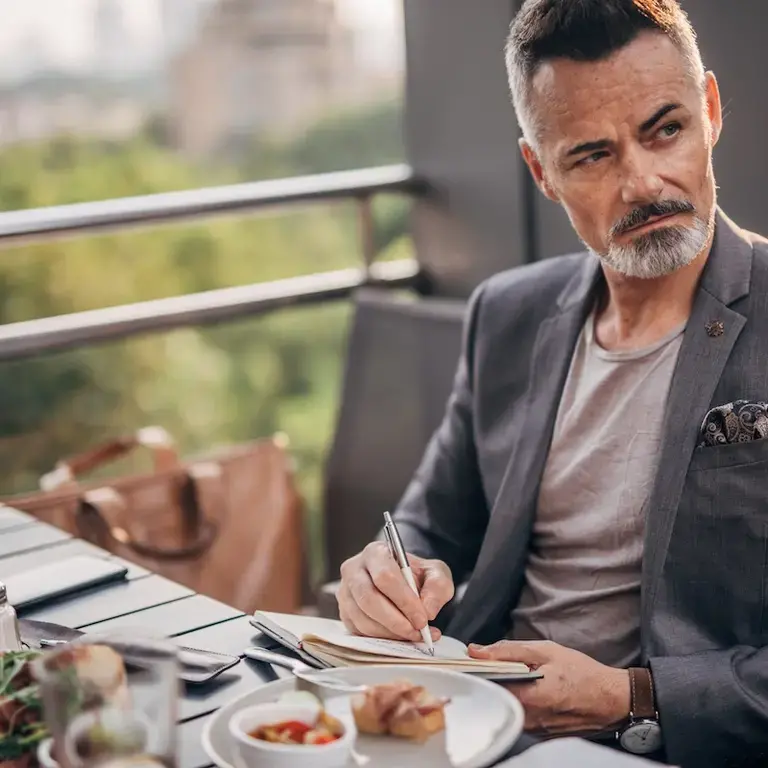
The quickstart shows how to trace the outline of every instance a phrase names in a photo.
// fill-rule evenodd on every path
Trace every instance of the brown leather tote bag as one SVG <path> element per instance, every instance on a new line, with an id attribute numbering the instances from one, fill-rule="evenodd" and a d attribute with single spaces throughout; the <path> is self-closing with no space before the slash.
<path id="1" fill-rule="evenodd" d="M 179 459 L 172 438 L 160 427 L 149 427 L 63 461 L 41 480 L 41 492 L 5 499 L 6 503 L 121 557 L 247 613 L 257 610 L 296 612 L 301 607 L 304 561 L 302 502 L 296 488 L 292 462 L 283 440 L 276 438 L 231 447 L 185 462 Z M 95 481 L 81 481 L 82 476 L 141 446 L 153 452 L 154 471 L 147 474 Z"/>

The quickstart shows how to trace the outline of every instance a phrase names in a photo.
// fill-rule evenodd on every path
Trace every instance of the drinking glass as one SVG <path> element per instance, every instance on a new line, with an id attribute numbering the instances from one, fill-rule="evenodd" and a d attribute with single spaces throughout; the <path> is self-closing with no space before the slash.
<path id="1" fill-rule="evenodd" d="M 44 716 L 53 740 L 52 753 L 61 768 L 176 768 L 176 718 L 179 682 L 176 646 L 164 639 L 113 634 L 96 635 L 88 634 L 87 638 L 47 652 L 35 661 L 34 673 L 40 685 Z"/>

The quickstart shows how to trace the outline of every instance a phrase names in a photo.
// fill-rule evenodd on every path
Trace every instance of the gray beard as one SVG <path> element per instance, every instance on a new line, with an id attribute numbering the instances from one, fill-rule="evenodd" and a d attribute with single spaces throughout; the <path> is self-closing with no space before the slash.
<path id="1" fill-rule="evenodd" d="M 712 226 L 697 216 L 691 226 L 672 226 L 659 229 L 640 236 L 626 245 L 612 244 L 606 253 L 598 254 L 603 264 L 625 276 L 646 279 L 652 279 L 666 276 L 691 263 L 704 249 L 710 237 Z"/>

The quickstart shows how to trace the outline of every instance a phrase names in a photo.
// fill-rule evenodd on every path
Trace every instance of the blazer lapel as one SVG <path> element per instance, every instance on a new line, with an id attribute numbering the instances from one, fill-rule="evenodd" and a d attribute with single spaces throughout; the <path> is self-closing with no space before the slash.
<path id="1" fill-rule="evenodd" d="M 641 598 L 641 625 L 645 638 L 663 569 L 678 506 L 691 457 L 697 444 L 700 424 L 709 409 L 717 386 L 732 349 L 746 321 L 743 315 L 728 306 L 748 294 L 752 263 L 752 246 L 722 213 L 718 212 L 715 238 L 685 332 L 667 402 L 660 458 L 655 483 L 647 507 Z M 722 322 L 722 335 L 708 332 L 710 323 Z"/>
<path id="2" fill-rule="evenodd" d="M 509 439 L 512 450 L 498 494 L 493 504 L 489 524 L 473 575 L 455 615 L 447 630 L 450 635 L 466 641 L 488 641 L 498 639 L 509 620 L 508 614 L 525 565 L 540 483 L 554 427 L 558 407 L 576 341 L 592 304 L 596 282 L 602 273 L 596 257 L 588 257 L 584 266 L 561 295 L 556 312 L 540 325 L 534 348 L 528 387 L 524 404 L 523 428 Z"/>

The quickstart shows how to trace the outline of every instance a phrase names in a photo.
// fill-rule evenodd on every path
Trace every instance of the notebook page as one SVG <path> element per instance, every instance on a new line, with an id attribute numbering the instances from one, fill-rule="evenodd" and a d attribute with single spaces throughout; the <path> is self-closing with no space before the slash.
<path id="1" fill-rule="evenodd" d="M 443 636 L 434 644 L 435 653 L 434 657 L 429 654 L 425 644 L 357 636 L 342 632 L 324 632 L 315 634 L 306 634 L 302 635 L 302 641 L 310 643 L 314 640 L 318 640 L 326 644 L 341 648 L 373 655 L 421 661 L 433 659 L 452 660 L 467 659 L 467 653 L 466 646 L 456 639 Z"/>
<path id="2" fill-rule="evenodd" d="M 428 655 L 425 644 L 361 637 L 350 634 L 341 621 L 308 616 L 284 614 L 273 612 L 256 612 L 253 617 L 265 619 L 306 642 L 307 652 L 313 656 L 332 666 L 338 666 L 346 655 L 348 663 L 381 663 L 388 658 L 416 663 L 440 665 L 441 660 L 446 669 L 459 664 L 465 669 L 470 665 L 479 672 L 489 668 L 514 673 L 519 670 L 522 675 L 528 669 L 524 665 L 511 662 L 494 662 L 474 660 L 467 656 L 467 647 L 457 639 L 443 636 L 435 644 L 435 657 Z M 317 654 L 312 646 L 313 638 L 322 642 L 316 646 Z M 356 651 L 359 656 L 351 658 Z"/>
<path id="3" fill-rule="evenodd" d="M 403 658 L 369 654 L 336 647 L 318 641 L 307 646 L 313 656 L 333 666 L 380 665 L 384 664 L 429 667 L 437 669 L 484 674 L 499 674 L 509 677 L 530 676 L 530 671 L 526 665 L 520 663 L 477 660 L 467 657 L 463 659 L 437 659 L 430 656 L 423 656 L 419 659 Z"/>
<path id="4" fill-rule="evenodd" d="M 257 611 L 253 616 L 259 620 L 266 620 L 280 627 L 298 638 L 306 634 L 315 634 L 321 636 L 328 632 L 335 633 L 345 633 L 346 629 L 341 621 L 299 614 L 287 614 L 275 612 Z"/>

